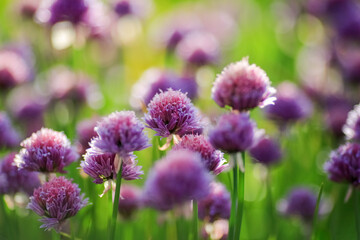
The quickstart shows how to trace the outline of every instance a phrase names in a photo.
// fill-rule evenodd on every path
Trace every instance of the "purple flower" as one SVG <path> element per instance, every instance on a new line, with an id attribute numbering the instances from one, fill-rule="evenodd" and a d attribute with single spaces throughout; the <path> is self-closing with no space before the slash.
<path id="1" fill-rule="evenodd" d="M 84 199 L 84 195 L 80 194 L 80 190 L 77 184 L 72 183 L 71 181 L 62 176 L 54 178 L 40 186 L 39 188 L 35 189 L 32 197 L 30 197 L 30 202 L 27 207 L 32 210 L 37 214 L 43 218 L 39 220 L 45 224 L 40 226 L 46 230 L 50 230 L 52 228 L 57 231 L 61 231 L 62 225 L 66 219 L 76 215 L 79 210 L 88 204 L 88 199 Z"/>
<path id="2" fill-rule="evenodd" d="M 194 135 L 184 135 L 179 143 L 174 146 L 173 149 L 174 150 L 184 149 L 199 153 L 201 157 L 202 162 L 204 163 L 206 168 L 210 171 L 215 172 L 213 173 L 218 174 L 222 172 L 227 165 L 224 165 L 226 161 L 223 157 L 223 153 L 220 151 L 215 149 L 207 139 L 203 135 Z"/>
<path id="3" fill-rule="evenodd" d="M 141 206 L 142 201 L 141 198 L 141 191 L 138 187 L 126 184 L 122 184 L 121 186 L 120 193 L 121 198 L 119 199 L 119 203 L 118 210 L 121 216 L 126 219 L 130 219 L 136 210 L 138 210 Z"/>
<path id="4" fill-rule="evenodd" d="M 209 193 L 209 185 L 211 181 L 211 176 L 201 162 L 200 154 L 185 150 L 170 151 L 164 159 L 158 161 L 150 172 L 147 180 L 145 184 L 144 195 L 144 200 L 147 205 L 163 211 L 169 210 L 175 206 L 180 205 L 190 200 L 199 200 L 204 197 Z"/>
<path id="5" fill-rule="evenodd" d="M 92 139 L 99 135 L 95 132 L 95 128 L 97 124 L 99 119 L 97 116 L 93 118 L 80 122 L 77 126 L 77 138 L 78 152 L 81 154 L 85 154 L 86 150 L 90 147 L 89 143 L 90 143 Z"/>
<path id="6" fill-rule="evenodd" d="M 331 152 L 329 161 L 326 162 L 324 166 L 324 170 L 328 173 L 329 179 L 335 182 L 346 182 L 356 187 L 360 184 L 360 144 L 354 143 L 348 143 L 341 146 L 335 151 Z"/>
<path id="7" fill-rule="evenodd" d="M 19 170 L 17 166 L 14 164 L 14 160 L 16 153 L 10 153 L 4 157 L 0 163 L 0 194 L 14 194 L 18 192 L 24 192 L 29 195 L 31 195 L 36 187 L 40 186 L 40 181 L 37 173 L 24 170 Z"/>
<path id="8" fill-rule="evenodd" d="M 271 165 L 278 163 L 281 159 L 282 155 L 281 149 L 277 141 L 265 136 L 260 139 L 251 147 L 250 151 L 249 151 L 252 158 L 261 163 L 268 166 Z"/>
<path id="9" fill-rule="evenodd" d="M 274 88 L 270 87 L 270 82 L 264 70 L 263 70 L 254 64 L 249 65 L 248 58 L 243 58 L 241 61 L 228 65 L 217 78 L 212 89 L 212 99 L 221 107 L 230 106 L 235 110 L 244 111 L 252 109 L 258 106 L 262 107 L 273 103 L 276 98 L 271 96 L 276 92 Z"/>
<path id="10" fill-rule="evenodd" d="M 360 105 L 358 104 L 359 105 L 355 105 L 353 110 L 348 113 L 346 122 L 344 126 L 343 127 L 343 131 L 347 139 L 347 140 L 351 140 L 360 141 Z"/>
<path id="11" fill-rule="evenodd" d="M 171 89 L 166 90 L 168 91 L 156 94 L 147 107 L 148 111 L 145 115 L 145 119 L 147 126 L 157 132 L 156 135 L 158 136 L 167 137 L 173 134 L 177 135 L 182 136 L 187 133 L 195 132 L 202 128 L 201 124 L 201 120 L 198 111 L 191 102 L 191 100 L 183 93 L 179 91 L 175 91 Z"/>
<path id="12" fill-rule="evenodd" d="M 148 138 L 143 132 L 144 126 L 136 117 L 134 111 L 122 111 L 120 112 L 115 112 L 104 118 L 99 122 L 95 128 L 96 133 L 97 132 L 98 136 L 91 141 L 90 146 L 96 148 L 100 150 L 104 153 L 113 153 L 118 154 L 123 157 L 128 155 L 134 151 L 139 151 L 149 147 Z"/>
<path id="13" fill-rule="evenodd" d="M 116 174 L 115 158 L 116 154 L 112 153 L 105 153 L 99 152 L 97 149 L 89 148 L 84 156 L 84 161 L 82 161 L 80 165 L 84 172 L 94 179 L 94 183 L 98 184 L 102 184 L 108 180 L 116 179 L 117 173 Z M 126 180 L 131 180 L 140 179 L 140 176 L 144 173 L 141 170 L 142 167 L 137 165 L 136 159 L 134 155 L 130 155 L 123 159 L 122 173 L 122 178 Z"/>
<path id="14" fill-rule="evenodd" d="M 11 148 L 16 146 L 19 144 L 20 140 L 19 134 L 17 132 L 13 127 L 8 117 L 5 112 L 0 112 L 0 148 Z"/>
<path id="15" fill-rule="evenodd" d="M 231 201 L 230 197 L 230 193 L 228 192 L 223 184 L 215 182 L 212 182 L 210 186 L 210 193 L 204 198 L 198 201 L 198 215 L 201 220 L 207 219 L 209 222 L 213 222 L 219 219 L 229 219 L 230 215 Z"/>
<path id="16" fill-rule="evenodd" d="M 113 7 L 116 14 L 120 17 L 126 16 L 127 15 L 131 15 L 139 17 L 143 17 L 147 15 L 151 8 L 151 1 L 147 0 L 117 0 L 114 5 Z"/>
<path id="17" fill-rule="evenodd" d="M 256 126 L 254 122 L 250 119 L 248 113 L 231 113 L 222 115 L 216 126 L 209 134 L 210 143 L 216 148 L 222 150 L 226 152 L 231 153 L 241 152 L 246 150 L 252 146 L 254 138 L 254 133 Z"/>
<path id="18" fill-rule="evenodd" d="M 293 83 L 288 82 L 284 82 L 277 87 L 276 101 L 275 104 L 267 106 L 264 110 L 268 118 L 278 122 L 280 124 L 284 124 L 301 120 L 307 118 L 311 115 L 312 111 L 312 104 L 305 94 L 296 87 Z"/>
<path id="19" fill-rule="evenodd" d="M 51 129 L 43 128 L 42 129 L 32 134 L 32 136 L 26 139 L 20 144 L 24 148 L 20 150 L 20 153 L 16 157 L 16 163 L 20 169 L 25 169 L 30 171 L 47 172 L 45 173 L 53 172 L 57 172 L 64 173 L 66 172 L 62 169 L 78 159 L 78 155 L 72 147 L 70 142 L 67 138 L 64 133 L 55 131 Z"/>

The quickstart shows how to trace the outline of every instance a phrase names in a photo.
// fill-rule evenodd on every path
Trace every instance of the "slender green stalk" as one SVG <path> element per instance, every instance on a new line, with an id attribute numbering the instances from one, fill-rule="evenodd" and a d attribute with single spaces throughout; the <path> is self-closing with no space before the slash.
<path id="1" fill-rule="evenodd" d="M 274 210 L 274 205 L 271 188 L 270 171 L 270 169 L 268 169 L 268 172 L 266 180 L 267 197 L 267 201 L 268 207 L 267 205 L 268 211 L 270 218 L 269 226 L 270 225 L 269 237 L 276 237 L 277 231 L 276 218 Z"/>
<path id="2" fill-rule="evenodd" d="M 313 225 L 312 228 L 312 238 L 310 238 L 314 240 L 318 238 L 317 233 L 317 227 L 316 229 L 317 223 L 316 225 L 317 221 L 318 215 L 320 203 L 323 190 L 323 187 L 324 183 L 321 183 L 320 188 L 317 199 L 316 208 L 315 207 L 314 217 L 312 225 Z"/>
<path id="3" fill-rule="evenodd" d="M 360 194 L 358 189 L 355 189 L 355 202 L 354 200 L 355 205 L 355 209 L 356 213 L 355 212 L 356 218 L 356 226 L 357 236 L 357 240 L 360 240 L 360 205 L 359 207 L 360 201 Z"/>
<path id="4" fill-rule="evenodd" d="M 232 186 L 233 186 L 231 198 L 231 211 L 229 223 L 229 238 L 230 240 L 234 239 L 234 232 L 236 216 L 237 207 L 238 187 L 238 174 L 236 156 L 234 153 L 233 155 L 231 155 L 233 159 L 232 160 L 234 165 L 233 166 L 233 182 Z"/>
<path id="5" fill-rule="evenodd" d="M 235 239 L 237 240 L 240 239 L 241 228 L 242 224 L 242 220 L 244 204 L 244 182 L 245 172 L 243 172 L 239 167 L 239 173 L 238 184 L 239 188 L 237 200 L 237 208 L 235 221 L 234 238 Z M 241 154 L 243 163 L 244 171 L 245 169 L 245 152 L 243 152 Z"/>
<path id="6" fill-rule="evenodd" d="M 120 164 L 120 169 L 117 175 L 116 183 L 116 187 L 114 200 L 113 205 L 112 219 L 110 231 L 110 235 L 109 239 L 112 240 L 115 238 L 116 226 L 118 210 L 118 207 L 120 195 L 120 191 L 122 175 L 122 169 L 123 165 L 122 160 Z"/>
<path id="7" fill-rule="evenodd" d="M 198 204 L 196 200 L 193 200 L 193 240 L 198 240 Z"/>

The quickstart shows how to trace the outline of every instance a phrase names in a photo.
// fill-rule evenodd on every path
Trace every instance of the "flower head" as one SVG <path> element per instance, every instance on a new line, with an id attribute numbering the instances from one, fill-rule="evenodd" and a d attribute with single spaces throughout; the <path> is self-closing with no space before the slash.
<path id="1" fill-rule="evenodd" d="M 207 139 L 203 135 L 199 135 L 184 135 L 179 143 L 174 146 L 173 150 L 185 149 L 199 153 L 202 161 L 205 165 L 208 170 L 213 172 L 216 174 L 218 174 L 227 166 L 223 164 L 226 162 L 221 151 L 215 149 Z"/>
<path id="2" fill-rule="evenodd" d="M 213 222 L 219 219 L 229 219 L 230 215 L 231 201 L 230 197 L 230 193 L 228 192 L 223 184 L 215 182 L 212 182 L 210 186 L 210 192 L 205 198 L 201 199 L 198 203 L 198 212 L 199 218 L 203 220 L 207 218 L 209 222 Z"/>
<path id="3" fill-rule="evenodd" d="M 71 145 L 64 133 L 55 131 L 51 129 L 43 128 L 42 129 L 32 134 L 32 136 L 26 139 L 20 144 L 24 148 L 20 150 L 20 153 L 16 157 L 16 162 L 19 167 L 30 171 L 47 172 L 56 172 L 64 173 L 66 172 L 62 169 L 78 159 L 78 155 Z"/>
<path id="4" fill-rule="evenodd" d="M 145 184 L 144 195 L 145 203 L 148 205 L 160 210 L 168 210 L 172 208 L 176 205 L 180 205 L 190 200 L 199 200 L 207 195 L 209 191 L 209 185 L 211 180 L 211 176 L 201 162 L 200 154 L 185 150 L 178 150 L 176 151 L 172 151 L 163 159 L 158 161 L 151 171 Z"/>
<path id="5" fill-rule="evenodd" d="M 173 134 L 182 136 L 187 133 L 191 133 L 196 132 L 201 128 L 202 128 L 200 123 L 201 121 L 198 111 L 191 102 L 191 101 L 185 94 L 180 91 L 176 91 L 171 89 L 166 90 L 168 91 L 156 94 L 149 104 L 147 110 L 148 108 L 148 113 L 145 114 L 145 119 L 147 126 L 157 132 L 156 135 L 158 136 L 167 137 Z"/>
<path id="6" fill-rule="evenodd" d="M 97 136 L 97 133 L 95 132 L 95 128 L 99 119 L 96 117 L 80 122 L 77 126 L 77 136 L 78 148 L 78 152 L 81 154 L 85 154 L 86 150 L 90 147 L 89 142 L 90 144 L 91 140 Z"/>
<path id="7" fill-rule="evenodd" d="M 347 139 L 350 140 L 360 141 L 360 104 L 356 105 L 355 105 L 353 110 L 348 113 L 346 122 L 344 126 L 343 127 L 343 131 Z"/>
<path id="8" fill-rule="evenodd" d="M 262 107 L 273 103 L 276 98 L 272 96 L 276 91 L 270 86 L 270 82 L 264 70 L 263 70 L 254 64 L 250 65 L 248 62 L 248 58 L 243 58 L 241 61 L 228 65 L 216 79 L 212 91 L 212 97 L 217 104 L 221 107 L 229 106 L 236 110 L 243 111 L 249 110 L 259 106 Z"/>
<path id="9" fill-rule="evenodd" d="M 0 163 L 0 194 L 14 194 L 18 192 L 24 192 L 29 195 L 31 195 L 36 187 L 40 186 L 40 181 L 37 173 L 24 170 L 19 170 L 17 166 L 13 164 L 16 153 L 10 153 L 4 157 Z"/>
<path id="10" fill-rule="evenodd" d="M 10 120 L 5 112 L 0 112 L 0 148 L 7 147 L 5 148 L 9 148 L 17 146 L 19 144 L 20 140 L 19 134 L 17 132 L 13 127 L 10 121 Z"/>
<path id="11" fill-rule="evenodd" d="M 131 15 L 139 17 L 144 17 L 150 12 L 152 5 L 150 0 L 116 0 L 113 6 L 113 8 L 117 16 L 121 17 L 129 15 Z"/>
<path id="12" fill-rule="evenodd" d="M 32 197 L 30 197 L 30 202 L 27 207 L 32 210 L 37 214 L 43 218 L 39 220 L 44 223 L 41 227 L 47 230 L 53 228 L 57 231 L 61 230 L 62 225 L 66 219 L 76 215 L 79 210 L 88 204 L 88 199 L 84 199 L 84 195 L 80 194 L 80 190 L 77 184 L 72 183 L 71 181 L 62 176 L 60 177 L 54 178 L 40 186 L 39 188 L 35 189 Z"/>
<path id="13" fill-rule="evenodd" d="M 95 132 L 99 135 L 91 141 L 90 146 L 96 148 L 100 150 L 104 153 L 113 153 L 118 154 L 123 157 L 128 156 L 131 152 L 135 151 L 139 151 L 149 147 L 148 139 L 143 131 L 145 127 L 136 117 L 134 111 L 122 111 L 120 112 L 115 112 L 104 118 L 99 122 L 95 128 Z"/>
<path id="14" fill-rule="evenodd" d="M 354 143 L 348 143 L 341 146 L 330 154 L 330 160 L 324 164 L 324 170 L 327 172 L 330 179 L 335 182 L 346 182 L 356 187 L 360 185 L 360 144 Z"/>
<path id="15" fill-rule="evenodd" d="M 250 154 L 252 158 L 261 163 L 265 165 L 271 165 L 277 163 L 281 160 L 282 154 L 281 149 L 278 143 L 274 140 L 270 138 L 265 136 L 260 139 L 252 146 L 250 150 Z"/>
<path id="16" fill-rule="evenodd" d="M 209 134 L 210 143 L 216 148 L 224 151 L 230 153 L 241 152 L 246 150 L 252 146 L 254 137 L 254 133 L 256 125 L 249 117 L 248 113 L 231 113 L 222 115 L 216 126 Z"/>
<path id="17" fill-rule="evenodd" d="M 120 214 L 123 218 L 127 219 L 131 218 L 135 211 L 141 207 L 142 200 L 141 199 L 141 191 L 138 187 L 126 184 L 122 184 L 121 186 L 120 193 L 121 198 L 119 199 L 119 203 L 118 210 Z"/>

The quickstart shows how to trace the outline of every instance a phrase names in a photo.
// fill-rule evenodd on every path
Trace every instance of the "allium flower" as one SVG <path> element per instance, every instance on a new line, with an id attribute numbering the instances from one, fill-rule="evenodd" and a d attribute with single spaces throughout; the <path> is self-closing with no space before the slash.
<path id="1" fill-rule="evenodd" d="M 216 148 L 222 150 L 226 152 L 231 153 L 241 152 L 246 150 L 252 146 L 254 138 L 254 133 L 256 125 L 249 117 L 248 113 L 230 113 L 222 116 L 221 117 L 216 126 L 209 134 L 210 143 Z"/>
<path id="2" fill-rule="evenodd" d="M 281 124 L 285 124 L 291 122 L 293 122 L 307 118 L 311 115 L 313 110 L 311 101 L 307 97 L 307 96 L 292 83 L 288 82 L 284 82 L 277 87 L 278 91 L 276 95 L 276 101 L 274 105 L 269 105 L 264 109 L 267 117 Z"/>
<path id="3" fill-rule="evenodd" d="M 191 102 L 191 100 L 183 93 L 179 91 L 175 91 L 169 88 L 166 92 L 161 92 L 160 94 L 156 94 L 149 104 L 148 107 L 148 113 L 145 114 L 145 119 L 147 126 L 157 132 L 156 135 L 158 136 L 167 137 L 173 134 L 177 135 L 182 136 L 187 133 L 192 133 L 198 131 L 198 129 L 202 128 L 200 124 L 201 121 L 200 116 L 197 110 Z"/>
<path id="4" fill-rule="evenodd" d="M 86 150 L 90 147 L 89 142 L 90 144 L 91 140 L 97 136 L 97 133 L 95 132 L 95 128 L 99 119 L 100 118 L 95 117 L 81 122 L 77 125 L 77 134 L 78 152 L 81 154 L 85 154 Z"/>
<path id="5" fill-rule="evenodd" d="M 116 154 L 112 153 L 102 153 L 97 150 L 93 148 L 89 148 L 84 156 L 84 161 L 82 161 L 80 165 L 84 172 L 94 179 L 94 183 L 98 184 L 102 184 L 108 180 L 116 179 L 117 174 L 116 169 L 115 158 Z M 131 180 L 140 179 L 140 176 L 144 173 L 141 170 L 142 167 L 137 165 L 134 154 L 122 159 L 122 173 L 121 177 L 126 180 Z"/>
<path id="6" fill-rule="evenodd" d="M 30 197 L 30 202 L 27 207 L 32 210 L 37 214 L 43 218 L 39 220 L 45 224 L 40 226 L 46 230 L 50 230 L 52 228 L 57 231 L 61 231 L 62 225 L 66 219 L 76 215 L 79 210 L 88 204 L 88 199 L 84 199 L 84 195 L 80 194 L 80 190 L 77 184 L 72 183 L 71 181 L 62 176 L 60 177 L 54 178 L 40 186 L 39 188 L 35 189 L 32 197 Z"/>
<path id="7" fill-rule="evenodd" d="M 131 15 L 139 17 L 143 17 L 147 15 L 149 12 L 151 8 L 151 1 L 149 0 L 116 0 L 113 7 L 116 14 L 120 17 L 126 16 L 127 15 Z"/>
<path id="8" fill-rule="evenodd" d="M 14 194 L 18 192 L 24 192 L 29 195 L 31 195 L 36 187 L 40 186 L 40 181 L 37 173 L 24 170 L 19 170 L 17 166 L 13 164 L 16 153 L 11 153 L 6 156 L 3 159 L 0 163 L 0 194 Z"/>
<path id="9" fill-rule="evenodd" d="M 270 86 L 270 82 L 264 70 L 263 70 L 254 64 L 249 65 L 248 58 L 243 58 L 240 62 L 229 64 L 216 79 L 212 91 L 212 97 L 217 104 L 221 107 L 230 106 L 235 110 L 244 111 L 252 109 L 259 106 L 263 107 L 270 104 L 273 104 L 276 98 L 272 96 L 276 91 Z"/>
<path id="10" fill-rule="evenodd" d="M 360 104 L 356 105 L 355 105 L 353 110 L 348 113 L 346 123 L 343 127 L 343 131 L 347 139 L 350 140 L 360 141 Z"/>
<path id="11" fill-rule="evenodd" d="M 17 146 L 19 144 L 20 140 L 19 134 L 17 132 L 13 127 L 8 117 L 5 112 L 0 112 L 0 148 L 9 148 Z"/>
<path id="12" fill-rule="evenodd" d="M 118 154 L 123 157 L 128 156 L 131 152 L 135 151 L 139 151 L 149 147 L 148 139 L 143 131 L 145 127 L 136 117 L 134 111 L 122 111 L 120 112 L 115 112 L 104 118 L 99 122 L 95 128 L 96 133 L 97 132 L 98 136 L 91 141 L 90 146 L 100 149 L 104 153 L 113 153 Z"/>
<path id="13" fill-rule="evenodd" d="M 336 150 L 331 153 L 329 161 L 324 164 L 324 169 L 328 174 L 329 178 L 333 181 L 338 182 L 346 182 L 355 186 L 359 186 L 360 182 L 360 144 L 354 143 L 348 143 L 341 146 Z"/>
<path id="14" fill-rule="evenodd" d="M 278 163 L 281 159 L 282 155 L 281 149 L 277 141 L 275 141 L 275 140 L 265 136 L 260 139 L 251 147 L 250 151 L 249 151 L 252 158 L 261 163 L 268 166 L 274 164 Z"/>
<path id="15" fill-rule="evenodd" d="M 169 210 L 176 205 L 180 205 L 190 200 L 199 200 L 204 197 L 209 193 L 209 185 L 211 180 L 211 176 L 201 162 L 200 154 L 185 150 L 170 151 L 165 158 L 157 162 L 151 171 L 145 184 L 144 195 L 145 203 L 150 206 L 163 211 Z"/>
<path id="16" fill-rule="evenodd" d="M 223 156 L 223 153 L 220 151 L 215 149 L 207 139 L 203 135 L 199 135 L 184 135 L 179 143 L 174 146 L 173 150 L 185 149 L 199 153 L 202 161 L 205 165 L 208 170 L 218 174 L 223 171 L 223 169 L 228 165 L 224 165 L 226 161 Z"/>
<path id="17" fill-rule="evenodd" d="M 198 203 L 198 215 L 201 220 L 207 219 L 209 222 L 213 222 L 219 219 L 229 219 L 230 215 L 231 201 L 230 193 L 228 192 L 223 184 L 215 182 L 212 182 L 210 186 L 210 193 L 205 198 L 201 199 Z"/>
<path id="18" fill-rule="evenodd" d="M 119 205 L 118 209 L 121 216 L 126 219 L 130 219 L 136 210 L 140 208 L 142 203 L 141 196 L 141 191 L 138 187 L 126 184 L 122 184 L 121 186 L 120 193 Z"/>
<path id="19" fill-rule="evenodd" d="M 64 173 L 66 172 L 62 169 L 78 159 L 78 155 L 72 147 L 70 142 L 67 138 L 64 133 L 45 128 L 42 129 L 32 134 L 32 136 L 26 139 L 20 144 L 24 148 L 20 150 L 20 153 L 16 157 L 16 163 L 20 169 L 25 169 L 30 171 L 47 172 L 57 172 Z"/>

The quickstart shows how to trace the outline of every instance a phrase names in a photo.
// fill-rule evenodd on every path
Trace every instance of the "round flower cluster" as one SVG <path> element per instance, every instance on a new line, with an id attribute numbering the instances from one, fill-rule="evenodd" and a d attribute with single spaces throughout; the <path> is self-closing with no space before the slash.
<path id="1" fill-rule="evenodd" d="M 122 184 L 121 187 L 120 194 L 121 198 L 119 199 L 119 203 L 118 210 L 120 214 L 123 218 L 127 219 L 131 218 L 135 211 L 141 207 L 142 203 L 141 195 L 141 191 L 138 187 L 126 184 Z"/>
<path id="2" fill-rule="evenodd" d="M 267 166 L 278 163 L 281 160 L 282 154 L 279 144 L 274 140 L 268 137 L 263 137 L 255 143 L 254 146 L 251 147 L 250 151 L 250 155 L 257 161 Z"/>
<path id="3" fill-rule="evenodd" d="M 0 138 L 0 148 L 6 147 L 4 148 L 10 148 L 14 147 L 18 145 L 20 141 L 20 137 L 16 130 L 13 127 L 10 121 L 10 120 L 5 112 L 0 112 L 0 133 L 1 131 Z"/>

